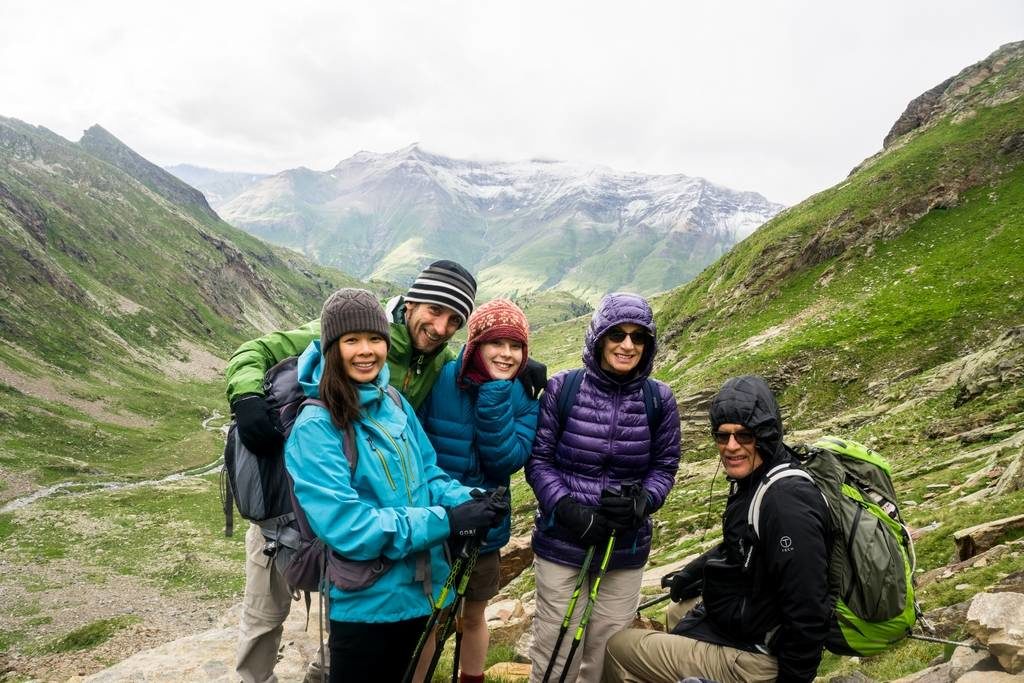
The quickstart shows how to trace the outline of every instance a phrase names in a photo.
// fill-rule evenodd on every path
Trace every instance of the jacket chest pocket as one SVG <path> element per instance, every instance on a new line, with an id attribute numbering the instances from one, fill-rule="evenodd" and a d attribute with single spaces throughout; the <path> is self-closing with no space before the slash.
<path id="1" fill-rule="evenodd" d="M 366 481 L 373 489 L 383 505 L 400 506 L 416 504 L 421 490 L 424 485 L 422 471 L 404 434 L 397 437 L 386 435 L 383 439 L 378 435 L 366 435 L 367 448 L 367 469 L 362 473 L 366 475 Z"/>

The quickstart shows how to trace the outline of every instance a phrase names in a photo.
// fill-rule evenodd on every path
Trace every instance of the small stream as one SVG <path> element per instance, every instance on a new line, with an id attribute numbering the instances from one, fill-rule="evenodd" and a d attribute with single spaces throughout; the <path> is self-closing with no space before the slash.
<path id="1" fill-rule="evenodd" d="M 78 481 L 58 483 L 38 490 L 26 496 L 9 501 L 0 508 L 0 513 L 6 513 L 21 509 L 39 500 L 56 495 L 82 495 L 102 491 L 126 490 L 148 486 L 158 485 L 177 481 L 192 477 L 202 476 L 218 469 L 224 460 L 219 456 L 216 460 L 206 465 L 171 474 L 159 479 L 139 481 L 86 482 Z M 218 431 L 226 436 L 228 429 L 227 423 L 218 427 L 211 427 L 210 423 L 225 416 L 214 410 L 212 415 L 202 422 L 202 428 L 207 431 Z"/>

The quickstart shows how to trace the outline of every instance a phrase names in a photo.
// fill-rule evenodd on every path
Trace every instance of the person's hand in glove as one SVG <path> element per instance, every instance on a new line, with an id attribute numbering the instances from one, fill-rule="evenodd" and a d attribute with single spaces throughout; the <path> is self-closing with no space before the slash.
<path id="1" fill-rule="evenodd" d="M 600 502 L 600 511 L 608 520 L 611 525 L 618 530 L 634 530 L 639 528 L 646 517 L 650 507 L 650 497 L 641 485 L 625 487 L 620 491 L 609 489 L 602 491 Z"/>
<path id="2" fill-rule="evenodd" d="M 473 489 L 470 494 L 474 500 L 483 500 L 487 502 L 489 509 L 495 513 L 495 520 L 491 527 L 496 527 L 500 525 L 505 518 L 511 514 L 511 497 L 508 488 L 503 486 L 488 492 L 483 491 L 479 489 Z"/>
<path id="3" fill-rule="evenodd" d="M 661 588 L 669 588 L 671 600 L 677 603 L 697 596 L 701 594 L 703 580 L 701 573 L 693 571 L 685 567 L 680 570 L 663 576 L 661 580 Z"/>
<path id="4" fill-rule="evenodd" d="M 280 452 L 285 439 L 279 428 L 278 422 L 264 396 L 256 394 L 245 394 L 235 399 L 230 406 L 235 416 L 237 435 L 248 450 L 259 456 L 268 456 Z"/>
<path id="5" fill-rule="evenodd" d="M 449 538 L 449 544 L 455 554 L 464 553 L 469 546 L 482 542 L 488 529 L 497 524 L 498 514 L 491 505 L 490 497 L 480 491 L 481 496 L 472 498 L 468 501 L 447 510 L 450 531 Z"/>
<path id="6" fill-rule="evenodd" d="M 556 504 L 555 511 L 556 520 L 571 533 L 579 538 L 581 545 L 588 546 L 605 542 L 612 530 L 608 520 L 601 514 L 599 508 L 583 505 L 573 500 L 571 496 L 565 496 Z"/>
<path id="7" fill-rule="evenodd" d="M 536 400 L 547 385 L 547 369 L 546 365 L 532 358 L 528 357 L 525 365 L 518 377 L 526 392 L 529 397 Z"/>

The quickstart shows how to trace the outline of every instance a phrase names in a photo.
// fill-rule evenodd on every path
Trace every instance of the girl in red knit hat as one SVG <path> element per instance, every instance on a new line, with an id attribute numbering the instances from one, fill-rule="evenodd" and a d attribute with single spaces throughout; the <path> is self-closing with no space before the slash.
<path id="1" fill-rule="evenodd" d="M 524 312 L 509 299 L 495 299 L 477 308 L 468 319 L 468 339 L 457 359 L 446 364 L 421 411 L 423 426 L 437 451 L 437 463 L 447 474 L 464 485 L 487 490 L 509 486 L 511 475 L 523 466 L 532 449 L 538 413 L 538 401 L 528 395 L 518 377 L 526 367 L 529 325 Z M 483 613 L 488 601 L 497 594 L 499 587 L 499 551 L 510 539 L 510 520 L 506 517 L 502 524 L 491 530 L 481 545 L 477 562 L 471 575 L 463 604 L 460 659 L 453 665 L 461 669 L 460 682 L 483 681 L 483 670 L 488 643 L 488 633 Z M 431 655 L 426 651 L 421 658 L 421 671 Z"/>

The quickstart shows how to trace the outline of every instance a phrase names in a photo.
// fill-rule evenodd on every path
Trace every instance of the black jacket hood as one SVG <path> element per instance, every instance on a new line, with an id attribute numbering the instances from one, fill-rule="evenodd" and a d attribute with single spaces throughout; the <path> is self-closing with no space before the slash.
<path id="1" fill-rule="evenodd" d="M 717 430 L 720 425 L 730 423 L 743 425 L 756 435 L 758 452 L 766 463 L 773 463 L 785 453 L 783 442 L 783 427 L 780 409 L 773 393 L 761 377 L 753 375 L 746 375 L 728 379 L 713 399 L 709 409 L 709 417 L 712 430 Z"/>

